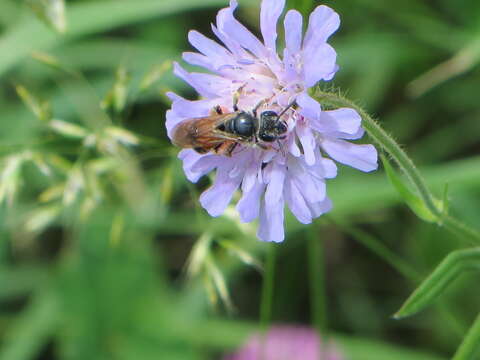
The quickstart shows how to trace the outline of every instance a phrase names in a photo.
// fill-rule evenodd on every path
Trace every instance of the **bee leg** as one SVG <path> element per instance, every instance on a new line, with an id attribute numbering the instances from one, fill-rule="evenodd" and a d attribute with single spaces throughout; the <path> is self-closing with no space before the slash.
<path id="1" fill-rule="evenodd" d="M 261 143 L 257 142 L 255 145 L 259 147 L 264 150 L 268 150 L 269 148 L 270 147 Z"/>
<path id="2" fill-rule="evenodd" d="M 213 107 L 210 112 L 210 115 L 222 115 L 224 112 L 221 106 L 219 105 L 217 105 Z"/>
<path id="3" fill-rule="evenodd" d="M 238 106 L 239 98 L 240 94 L 238 92 L 238 91 L 234 93 L 233 98 L 233 108 L 234 112 L 237 112 L 239 110 Z"/>
<path id="4" fill-rule="evenodd" d="M 194 148 L 193 149 L 193 150 L 200 154 L 205 154 L 209 151 L 201 147 L 196 147 Z"/>
<path id="5" fill-rule="evenodd" d="M 239 144 L 235 142 L 231 144 L 226 151 L 226 152 L 225 156 L 226 155 L 229 157 L 231 157 L 233 153 L 233 152 L 237 146 Z"/>
<path id="6" fill-rule="evenodd" d="M 252 113 L 253 113 L 256 118 L 257 116 L 257 112 L 260 107 L 265 104 L 271 101 L 275 96 L 275 95 L 272 96 L 266 99 L 263 99 L 253 108 Z"/>
<path id="7" fill-rule="evenodd" d="M 257 116 L 257 111 L 262 105 L 266 103 L 266 101 L 267 100 L 263 99 L 253 108 L 252 113 L 253 113 L 256 118 Z"/>
<path id="8" fill-rule="evenodd" d="M 245 84 L 241 86 L 233 93 L 233 109 L 235 112 L 239 110 L 238 105 L 239 99 L 243 91 L 246 84 Z"/>
<path id="9" fill-rule="evenodd" d="M 214 148 L 215 153 L 219 155 L 224 155 L 228 157 L 231 157 L 233 152 L 237 145 L 237 143 L 232 141 L 225 141 Z"/>

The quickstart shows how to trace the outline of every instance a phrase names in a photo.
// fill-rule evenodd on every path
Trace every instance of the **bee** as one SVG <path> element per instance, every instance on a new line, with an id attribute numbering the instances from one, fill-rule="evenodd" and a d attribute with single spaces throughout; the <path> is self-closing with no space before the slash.
<path id="1" fill-rule="evenodd" d="M 214 108 L 215 112 L 213 115 L 199 118 L 188 119 L 178 124 L 173 130 L 173 143 L 177 146 L 184 148 L 191 148 L 201 154 L 212 152 L 220 155 L 231 156 L 234 150 L 238 144 L 257 145 L 265 149 L 268 148 L 261 142 L 271 143 L 285 138 L 288 127 L 285 121 L 281 120 L 281 116 L 291 107 L 296 103 L 294 102 L 290 103 L 279 115 L 277 112 L 269 110 L 261 112 L 258 116 L 258 108 L 266 101 L 262 101 L 250 111 L 239 110 L 235 103 L 233 107 L 234 112 L 224 113 L 219 105 Z"/>

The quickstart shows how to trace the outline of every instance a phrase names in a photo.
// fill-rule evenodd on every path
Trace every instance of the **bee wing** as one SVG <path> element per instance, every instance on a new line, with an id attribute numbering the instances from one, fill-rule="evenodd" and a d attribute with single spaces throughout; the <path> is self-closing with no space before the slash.
<path id="1" fill-rule="evenodd" d="M 223 123 L 236 114 L 229 113 L 231 114 L 225 114 L 213 115 L 208 117 L 188 119 L 178 124 L 173 130 L 173 143 L 178 146 L 184 148 L 202 148 L 208 151 L 227 140 L 231 140 L 236 141 L 240 139 L 234 135 L 223 132 L 216 129 L 219 125 Z"/>

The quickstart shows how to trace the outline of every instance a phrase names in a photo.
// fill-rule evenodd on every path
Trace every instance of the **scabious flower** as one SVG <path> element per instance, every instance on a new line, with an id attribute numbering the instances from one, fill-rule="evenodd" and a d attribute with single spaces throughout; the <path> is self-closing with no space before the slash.
<path id="1" fill-rule="evenodd" d="M 282 118 L 288 125 L 287 137 L 266 148 L 241 143 L 230 157 L 211 153 L 200 154 L 191 149 L 183 149 L 179 155 L 188 179 L 193 182 L 216 169 L 216 177 L 212 186 L 201 195 L 200 202 L 211 216 L 220 216 L 229 204 L 235 191 L 240 188 L 243 194 L 236 205 L 241 221 L 250 222 L 259 217 L 258 237 L 263 240 L 279 242 L 284 240 L 284 212 L 285 204 L 300 222 L 307 224 L 333 207 L 326 193 L 325 180 L 337 176 L 337 168 L 333 160 L 367 172 L 377 169 L 377 152 L 373 146 L 356 144 L 347 141 L 361 138 L 364 132 L 359 114 L 352 109 L 346 108 L 324 111 L 316 100 L 309 96 L 308 90 L 321 81 L 330 81 L 338 69 L 335 50 L 327 43 L 328 38 L 339 28 L 339 15 L 327 6 L 319 6 L 311 13 L 305 35 L 302 34 L 302 15 L 296 10 L 289 10 L 284 18 L 285 46 L 281 57 L 277 52 L 277 22 L 283 11 L 286 0 L 262 0 L 260 15 L 260 26 L 263 43 L 233 17 L 238 2 L 231 0 L 230 6 L 219 11 L 212 30 L 223 46 L 195 31 L 189 31 L 189 41 L 200 53 L 187 52 L 182 55 L 185 62 L 208 69 L 209 73 L 188 72 L 177 63 L 174 64 L 174 73 L 195 89 L 202 99 L 193 101 L 185 99 L 173 93 L 168 94 L 172 101 L 172 107 L 167 113 L 166 127 L 170 138 L 174 126 L 187 119 L 208 116 L 215 105 L 233 112 L 233 93 L 239 92 L 238 108 L 251 111 L 261 100 L 266 101 L 258 111 L 271 110 L 279 113 L 295 99 L 296 105 L 285 112 Z"/>
<path id="2" fill-rule="evenodd" d="M 227 355 L 223 360 L 320 360 L 343 360 L 345 359 L 333 344 L 322 342 L 316 332 L 312 329 L 304 327 L 284 326 L 275 326 L 264 335 L 253 335 L 239 351 L 232 355 Z"/>

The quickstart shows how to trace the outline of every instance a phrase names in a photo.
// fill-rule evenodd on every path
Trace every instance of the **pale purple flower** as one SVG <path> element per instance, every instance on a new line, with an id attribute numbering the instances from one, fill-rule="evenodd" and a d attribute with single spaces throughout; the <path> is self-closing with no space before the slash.
<path id="1" fill-rule="evenodd" d="M 252 336 L 242 348 L 234 354 L 225 356 L 224 360 L 346 360 L 335 346 L 331 343 L 327 343 L 322 341 L 314 330 L 306 327 L 282 326 L 276 326 L 271 329 L 263 336 L 259 334 Z"/>
<path id="2" fill-rule="evenodd" d="M 364 131 L 361 126 L 361 118 L 353 109 L 343 108 L 327 111 L 321 110 L 321 105 L 308 94 L 308 90 L 320 81 L 330 81 L 338 69 L 335 50 L 327 43 L 328 37 L 338 29 L 340 22 L 338 14 L 328 7 L 320 5 L 311 13 L 305 35 L 302 34 L 302 15 L 296 10 L 287 11 L 284 21 L 286 45 L 282 57 L 278 55 L 276 45 L 278 20 L 284 9 L 285 0 L 262 0 L 260 16 L 260 25 L 263 43 L 233 17 L 237 4 L 236 0 L 230 0 L 230 6 L 219 11 L 213 31 L 223 46 L 195 31 L 189 31 L 189 41 L 200 53 L 188 52 L 183 54 L 184 61 L 207 69 L 210 73 L 187 72 L 178 63 L 174 63 L 174 73 L 193 87 L 201 95 L 201 100 L 187 100 L 173 93 L 168 94 L 172 101 L 172 108 L 167 113 L 166 128 L 171 138 L 174 126 L 186 119 L 208 116 L 212 108 L 218 105 L 233 112 L 233 94 L 240 89 L 239 109 L 250 110 L 262 100 L 268 100 L 259 110 L 282 111 L 293 99 L 298 104 L 287 111 L 282 118 L 288 123 L 287 138 L 265 149 L 247 144 L 238 146 L 231 157 L 209 153 L 201 155 L 190 149 L 182 150 L 179 155 L 188 179 L 193 182 L 216 169 L 216 177 L 212 186 L 201 195 L 200 202 L 212 217 L 221 215 L 229 204 L 236 190 L 241 189 L 242 195 L 236 206 L 242 222 L 250 222 L 259 218 L 258 237 L 263 240 L 279 242 L 284 239 L 284 210 L 285 204 L 300 222 L 307 224 L 333 207 L 327 195 L 325 180 L 336 177 L 337 168 L 333 160 L 367 172 L 377 169 L 377 153 L 373 145 L 360 145 L 346 141 L 362 138 Z"/>

